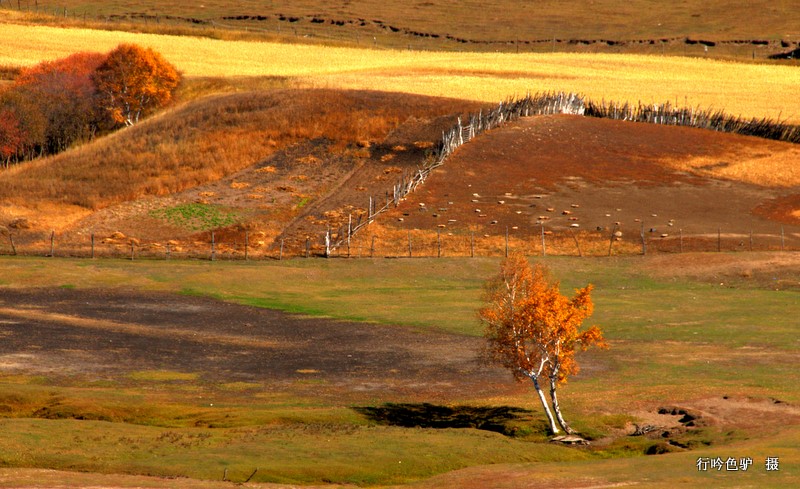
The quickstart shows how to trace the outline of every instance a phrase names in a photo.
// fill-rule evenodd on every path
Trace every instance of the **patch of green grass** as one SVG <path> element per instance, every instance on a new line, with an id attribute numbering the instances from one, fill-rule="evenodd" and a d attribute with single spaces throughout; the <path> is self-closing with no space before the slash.
<path id="1" fill-rule="evenodd" d="M 149 215 L 154 218 L 163 220 L 177 227 L 193 231 L 206 231 L 228 226 L 236 223 L 239 216 L 234 213 L 226 211 L 217 206 L 199 203 L 187 203 L 172 207 L 150 211 Z"/>
<path id="2" fill-rule="evenodd" d="M 786 437 L 772 440 L 776 429 L 707 427 L 675 439 L 696 451 L 644 457 L 644 452 L 665 450 L 664 441 L 625 436 L 608 446 L 586 450 L 564 449 L 543 443 L 542 420 L 533 393 L 523 389 L 502 399 L 470 399 L 468 403 L 527 407 L 536 413 L 535 420 L 516 425 L 514 438 L 462 429 L 440 430 L 379 426 L 333 400 L 306 398 L 316 385 L 314 377 L 263 392 L 259 382 L 228 381 L 215 385 L 203 379 L 202 373 L 143 372 L 108 385 L 3 376 L 2 423 L 10 434 L 0 444 L 0 457 L 21 465 L 23 457 L 34 466 L 219 478 L 226 467 L 232 480 L 244 480 L 257 465 L 260 469 L 254 480 L 293 483 L 320 483 L 326 480 L 369 485 L 407 482 L 459 468 L 493 463 L 537 462 L 535 470 L 560 476 L 569 471 L 612 484 L 646 477 L 657 487 L 667 487 L 679 463 L 687 481 L 706 483 L 707 474 L 697 473 L 693 463 L 699 455 L 764 457 L 800 455 Z M 591 350 L 578 356 L 582 371 L 559 390 L 564 415 L 576 428 L 596 441 L 625 427 L 636 411 L 696 399 L 731 397 L 777 398 L 787 403 L 800 402 L 800 390 L 795 383 L 796 358 L 800 345 L 793 320 L 800 315 L 797 292 L 722 287 L 679 279 L 656 279 L 640 271 L 638 259 L 590 260 L 559 258 L 545 259 L 566 293 L 589 282 L 595 283 L 595 317 L 612 345 L 608 351 Z M 299 260 L 243 263 L 173 262 L 96 261 L 10 257 L 0 259 L 0 274 L 14 286 L 135 287 L 150 290 L 165 290 L 314 315 L 386 324 L 411 325 L 418 329 L 474 336 L 482 332 L 475 316 L 483 282 L 498 269 L 498 259 L 340 260 Z M 82 440 L 63 455 L 46 449 L 45 427 Z M 75 429 L 99 420 L 108 439 L 91 448 Z M 126 455 L 107 447 L 124 438 L 137 447 Z M 56 420 L 24 420 L 45 406 Z M 791 462 L 787 459 L 782 481 L 793 479 Z M 397 401 L 375 393 L 374 404 Z M 736 479 L 713 480 L 713 485 L 730 486 Z M 754 484 L 754 475 L 742 474 L 741 484 Z M 446 403 L 464 403 L 464 399 L 446 399 Z M 196 433 L 212 433 L 201 441 Z"/>
<path id="3" fill-rule="evenodd" d="M 162 382 L 185 381 L 190 381 L 195 380 L 200 376 L 196 373 L 191 373 L 161 370 L 151 370 L 147 371 L 139 371 L 128 373 L 129 378 L 138 381 Z"/>
<path id="4" fill-rule="evenodd" d="M 302 209 L 305 205 L 309 203 L 310 199 L 308 197 L 304 197 L 300 199 L 296 205 L 297 210 L 298 209 Z"/>

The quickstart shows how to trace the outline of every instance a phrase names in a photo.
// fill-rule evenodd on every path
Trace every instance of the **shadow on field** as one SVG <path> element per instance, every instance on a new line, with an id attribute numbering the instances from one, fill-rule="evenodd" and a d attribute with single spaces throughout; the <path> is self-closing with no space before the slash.
<path id="1" fill-rule="evenodd" d="M 352 408 L 357 412 L 382 425 L 441 429 L 448 428 L 471 428 L 495 432 L 510 436 L 514 436 L 523 425 L 528 425 L 535 421 L 530 410 L 510 406 L 492 407 L 458 406 L 451 407 L 435 405 L 427 403 L 387 403 L 378 407 L 358 407 Z"/>

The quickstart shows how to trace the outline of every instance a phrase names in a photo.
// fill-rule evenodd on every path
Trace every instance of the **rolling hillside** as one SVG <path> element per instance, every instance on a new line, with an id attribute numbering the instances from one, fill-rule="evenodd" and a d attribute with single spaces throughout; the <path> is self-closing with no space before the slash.
<path id="1" fill-rule="evenodd" d="M 199 99 L 142 124 L 61 155 L 18 167 L 0 175 L 0 187 L 5 195 L 1 223 L 21 246 L 43 247 L 52 230 L 57 230 L 62 247 L 86 248 L 91 235 L 97 235 L 109 252 L 125 250 L 131 240 L 157 254 L 169 242 L 175 251 L 204 253 L 214 231 L 220 252 L 235 257 L 243 254 L 246 232 L 252 237 L 250 252 L 301 254 L 308 245 L 314 253 L 322 253 L 324 232 L 364 220 L 372 199 L 374 209 L 385 203 L 399 177 L 415 172 L 457 115 L 480 109 L 480 105 L 464 101 L 379 92 L 285 89 L 266 92 L 245 92 Z M 359 254 L 380 240 L 379 254 L 405 254 L 411 232 L 422 255 L 441 254 L 441 233 L 445 233 L 445 254 L 466 254 L 477 233 L 483 253 L 498 253 L 499 239 L 507 232 L 514 247 L 537 253 L 538 233 L 579 234 L 588 253 L 599 253 L 613 231 L 632 247 L 644 230 L 656 249 L 673 250 L 683 246 L 683 236 L 710 247 L 736 249 L 771 248 L 795 245 L 800 228 L 796 205 L 800 175 L 797 145 L 709 131 L 571 116 L 528 117 L 481 135 L 461 148 L 417 191 L 358 235 Z M 573 243 L 551 243 L 551 251 L 574 253 Z"/>

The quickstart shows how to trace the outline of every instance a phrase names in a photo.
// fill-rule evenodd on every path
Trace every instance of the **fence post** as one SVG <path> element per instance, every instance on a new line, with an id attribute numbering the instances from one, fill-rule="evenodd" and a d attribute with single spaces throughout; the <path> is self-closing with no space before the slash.
<path id="1" fill-rule="evenodd" d="M 646 243 L 644 227 L 644 222 L 642 222 L 641 225 L 640 235 L 641 239 L 642 247 L 642 254 L 645 255 L 647 254 Z"/>
<path id="2" fill-rule="evenodd" d="M 683 238 L 682 229 L 683 228 L 679 229 L 679 253 L 683 253 Z"/>
<path id="3" fill-rule="evenodd" d="M 348 223 L 347 249 L 347 257 L 350 258 L 351 254 L 351 247 L 352 225 L 352 214 L 349 214 Z"/>
<path id="4" fill-rule="evenodd" d="M 211 235 L 211 261 L 215 261 L 215 234 L 212 230 Z"/>
<path id="5" fill-rule="evenodd" d="M 330 257 L 330 253 L 331 235 L 330 227 L 329 227 L 325 235 L 325 258 L 329 258 Z"/>
<path id="6" fill-rule="evenodd" d="M 170 259 L 171 247 L 170 243 L 168 242 L 166 246 L 165 260 L 169 260 Z"/>
<path id="7" fill-rule="evenodd" d="M 9 239 L 12 250 L 12 254 L 16 257 L 17 253 L 15 245 L 13 238 L 13 236 L 9 231 Z"/>
<path id="8" fill-rule="evenodd" d="M 309 258 L 310 248 L 310 239 L 311 238 L 307 237 L 305 247 L 305 258 Z"/>
<path id="9" fill-rule="evenodd" d="M 577 237 L 572 229 L 570 227 L 570 234 L 572 235 L 573 239 L 575 242 L 579 257 L 583 257 L 582 251 L 579 244 Z"/>
<path id="10" fill-rule="evenodd" d="M 135 253 L 134 242 L 133 240 L 130 241 L 131 251 L 131 261 L 134 261 L 135 257 Z"/>
<path id="11" fill-rule="evenodd" d="M 542 222 L 541 227 L 541 232 L 542 252 L 542 256 L 546 256 L 546 246 L 545 237 L 544 226 Z"/>
<path id="12" fill-rule="evenodd" d="M 412 257 L 412 247 L 410 229 L 408 232 L 408 254 L 409 258 Z"/>
<path id="13" fill-rule="evenodd" d="M 95 234 L 93 233 L 91 233 L 91 258 L 94 259 L 95 259 Z"/>
<path id="14" fill-rule="evenodd" d="M 441 258 L 441 231 L 438 227 L 437 229 L 437 244 L 438 248 L 437 253 L 437 258 Z"/>
<path id="15" fill-rule="evenodd" d="M 372 237 L 370 252 L 370 258 L 372 258 L 374 257 L 375 245 L 376 236 L 374 234 Z"/>
<path id="16" fill-rule="evenodd" d="M 612 253 L 613 244 L 615 236 L 615 234 L 617 230 L 617 226 L 615 225 L 611 232 L 609 240 L 609 245 L 608 256 L 610 257 Z"/>
<path id="17" fill-rule="evenodd" d="M 721 228 L 718 228 L 718 252 L 721 252 Z"/>
<path id="18" fill-rule="evenodd" d="M 247 230 L 245 230 L 245 248 L 244 253 L 245 251 L 245 255 L 244 257 L 245 261 L 248 261 L 249 255 L 248 257 L 249 249 L 249 234 Z"/>
<path id="19" fill-rule="evenodd" d="M 283 260 L 282 259 L 284 247 L 284 238 L 281 238 L 279 254 L 279 261 Z"/>
<path id="20" fill-rule="evenodd" d="M 475 235 L 474 231 L 472 232 L 471 233 L 471 237 L 470 246 L 471 258 L 474 258 L 475 250 Z"/>
<path id="21" fill-rule="evenodd" d="M 749 251 L 752 252 L 753 250 L 753 232 L 751 228 L 749 238 Z"/>
<path id="22" fill-rule="evenodd" d="M 51 243 L 50 252 L 49 257 L 54 257 L 54 236 L 55 234 L 54 229 L 51 233 L 50 241 Z"/>

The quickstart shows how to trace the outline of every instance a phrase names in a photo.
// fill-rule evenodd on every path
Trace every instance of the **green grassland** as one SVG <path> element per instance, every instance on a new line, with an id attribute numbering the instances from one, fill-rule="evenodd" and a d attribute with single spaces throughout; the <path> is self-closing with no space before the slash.
<path id="1" fill-rule="evenodd" d="M 102 382 L 41 376 L 5 376 L 0 379 L 1 466 L 186 477 L 219 480 L 227 467 L 230 480 L 242 481 L 258 466 L 254 481 L 293 483 L 407 484 L 458 469 L 519 472 L 535 468 L 542 480 L 619 482 L 638 481 L 661 488 L 679 481 L 688 485 L 783 487 L 800 482 L 800 427 L 757 422 L 736 427 L 707 426 L 682 440 L 694 450 L 658 456 L 640 456 L 654 441 L 625 436 L 602 448 L 574 449 L 545 444 L 544 426 L 529 391 L 521 387 L 517 394 L 500 399 L 473 398 L 468 391 L 460 398 L 448 399 L 447 405 L 509 405 L 535 410 L 531 418 L 519 422 L 517 437 L 470 429 L 403 428 L 379 425 L 356 414 L 348 404 L 315 397 L 308 385 L 266 393 L 258 382 L 208 383 L 200 372 L 153 371 Z M 566 292 L 588 282 L 595 283 L 596 321 L 603 328 L 612 348 L 585 353 L 581 361 L 588 368 L 563 387 L 562 404 L 578 429 L 596 439 L 622 427 L 636 409 L 723 396 L 779 400 L 792 406 L 800 402 L 800 390 L 795 382 L 799 344 L 796 331 L 800 302 L 797 292 L 772 290 L 746 279 L 728 283 L 657 277 L 649 272 L 647 257 L 586 260 L 555 256 L 545 259 Z M 198 295 L 305 314 L 363 321 L 366 329 L 372 324 L 410 325 L 420 329 L 473 336 L 482 334 L 475 317 L 483 282 L 497 269 L 498 259 L 312 260 L 249 263 L 180 261 L 102 261 L 4 257 L 0 262 L 0 287 L 128 288 Z M 693 465 L 698 457 L 754 457 L 756 465 L 748 474 L 699 473 Z M 781 474 L 764 473 L 763 458 L 781 456 Z M 32 414 L 43 406 L 61 414 L 42 420 Z M 373 404 L 397 401 L 376 393 Z M 420 487 L 436 487 L 436 478 Z"/>

